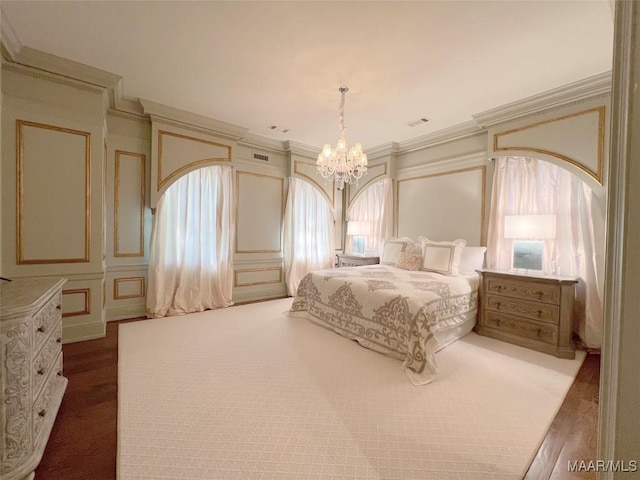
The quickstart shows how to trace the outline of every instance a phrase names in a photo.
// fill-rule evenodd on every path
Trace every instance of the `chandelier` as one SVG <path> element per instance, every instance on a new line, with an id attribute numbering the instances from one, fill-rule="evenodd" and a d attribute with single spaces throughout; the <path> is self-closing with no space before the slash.
<path id="1" fill-rule="evenodd" d="M 335 180 L 336 184 L 338 190 L 344 190 L 344 184 L 357 184 L 358 180 L 367 172 L 367 155 L 363 153 L 361 144 L 357 143 L 348 151 L 345 138 L 346 130 L 344 123 L 344 111 L 345 95 L 348 90 L 347 86 L 342 86 L 338 89 L 341 94 L 340 113 L 339 117 L 340 135 L 336 148 L 333 150 L 329 144 L 325 144 L 317 161 L 317 171 L 327 182 Z"/>

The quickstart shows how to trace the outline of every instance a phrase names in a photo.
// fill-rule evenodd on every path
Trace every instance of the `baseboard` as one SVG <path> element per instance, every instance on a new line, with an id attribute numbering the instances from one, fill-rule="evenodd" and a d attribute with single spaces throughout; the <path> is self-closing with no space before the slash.
<path id="1" fill-rule="evenodd" d="M 137 305 L 127 305 L 108 308 L 106 310 L 106 321 L 108 322 L 127 319 L 142 317 L 146 317 L 146 308 L 145 304 L 139 304 Z"/>
<path id="2" fill-rule="evenodd" d="M 101 322 L 97 322 L 74 325 L 69 326 L 65 326 L 63 321 L 62 333 L 63 339 L 63 343 L 69 343 L 105 337 L 106 331 L 106 325 Z"/>

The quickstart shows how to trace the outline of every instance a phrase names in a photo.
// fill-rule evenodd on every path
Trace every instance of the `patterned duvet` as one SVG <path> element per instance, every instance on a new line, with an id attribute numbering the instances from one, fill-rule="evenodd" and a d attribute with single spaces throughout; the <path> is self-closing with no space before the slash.
<path id="1" fill-rule="evenodd" d="M 437 370 L 435 355 L 438 345 L 433 332 L 458 326 L 477 311 L 477 293 L 479 282 L 478 275 L 451 277 L 429 272 L 409 271 L 389 266 L 370 266 L 322 270 L 308 273 L 301 282 L 288 315 L 305 317 L 344 336 L 357 341 L 363 346 L 397 359 L 403 360 L 403 368 L 413 383 L 419 385 L 430 383 Z"/>

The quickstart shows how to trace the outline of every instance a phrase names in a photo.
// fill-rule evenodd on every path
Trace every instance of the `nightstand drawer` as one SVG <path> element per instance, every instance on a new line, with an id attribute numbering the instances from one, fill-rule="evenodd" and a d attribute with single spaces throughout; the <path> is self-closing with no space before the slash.
<path id="1" fill-rule="evenodd" d="M 536 283 L 529 281 L 520 281 L 513 279 L 491 277 L 486 279 L 486 294 L 493 294 L 502 295 L 515 298 L 558 305 L 560 302 L 560 289 L 558 285 L 540 283 Z"/>
<path id="2" fill-rule="evenodd" d="M 524 317 L 528 319 L 555 324 L 559 323 L 560 314 L 558 306 L 544 303 L 540 303 L 501 296 L 487 294 L 485 309 L 519 317 Z"/>
<path id="3" fill-rule="evenodd" d="M 513 317 L 503 314 L 486 311 L 484 326 L 488 329 L 492 329 L 522 337 L 547 343 L 552 345 L 556 345 L 558 341 L 558 330 L 557 326 L 540 322 L 535 322 Z"/>

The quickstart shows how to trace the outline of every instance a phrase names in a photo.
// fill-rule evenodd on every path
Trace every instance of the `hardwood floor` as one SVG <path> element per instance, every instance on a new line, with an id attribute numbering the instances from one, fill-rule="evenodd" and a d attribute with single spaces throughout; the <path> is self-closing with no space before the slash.
<path id="1" fill-rule="evenodd" d="M 107 333 L 105 338 L 63 345 L 64 371 L 69 383 L 45 452 L 36 474 L 36 480 L 111 480 L 116 478 L 117 432 L 117 364 L 118 325 L 122 323 L 135 320 L 107 323 Z M 596 460 L 596 439 L 600 359 L 600 355 L 588 355 L 576 379 L 549 430 L 525 478 L 531 480 L 582 478 L 596 478 L 594 473 L 568 473 L 568 461 Z"/>

